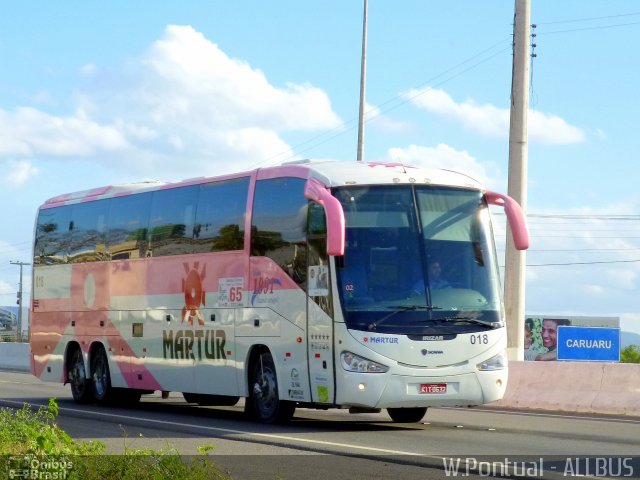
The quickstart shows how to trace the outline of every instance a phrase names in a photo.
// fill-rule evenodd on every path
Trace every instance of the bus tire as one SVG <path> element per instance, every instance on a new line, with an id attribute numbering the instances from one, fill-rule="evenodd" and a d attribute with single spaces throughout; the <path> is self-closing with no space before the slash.
<path id="1" fill-rule="evenodd" d="M 276 369 L 270 352 L 262 352 L 254 364 L 249 387 L 249 412 L 256 419 L 263 423 L 271 424 L 276 423 L 283 423 L 289 421 L 295 412 L 296 402 L 280 400 L 278 389 Z"/>
<path id="2" fill-rule="evenodd" d="M 82 404 L 90 403 L 93 399 L 91 380 L 86 377 L 83 355 L 80 348 L 75 348 L 71 355 L 68 363 L 67 364 L 67 377 L 70 384 L 72 396 L 75 402 Z"/>
<path id="3" fill-rule="evenodd" d="M 413 408 L 388 408 L 387 411 L 393 422 L 398 423 L 415 423 L 420 422 L 426 413 L 427 409 L 426 407 L 417 407 Z"/>
<path id="4" fill-rule="evenodd" d="M 112 398 L 112 390 L 110 378 L 110 374 L 107 357 L 104 348 L 100 345 L 92 355 L 91 364 L 92 388 L 94 400 L 101 404 L 108 403 Z"/>

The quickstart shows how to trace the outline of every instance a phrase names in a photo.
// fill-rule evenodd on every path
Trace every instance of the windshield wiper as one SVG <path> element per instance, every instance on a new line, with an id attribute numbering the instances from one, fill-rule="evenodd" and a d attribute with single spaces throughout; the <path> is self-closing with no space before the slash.
<path id="1" fill-rule="evenodd" d="M 496 322 L 466 317 L 451 317 L 447 318 L 440 318 L 432 320 L 420 320 L 414 323 L 440 322 L 444 324 L 449 323 L 464 323 L 484 326 L 492 329 L 499 328 L 504 326 L 504 322 Z"/>
<path id="2" fill-rule="evenodd" d="M 442 308 L 437 306 L 415 305 L 393 305 L 385 307 L 389 309 L 393 309 L 394 311 L 385 316 L 380 319 L 375 321 L 368 325 L 368 330 L 371 331 L 375 330 L 377 327 L 388 319 L 400 312 L 420 310 L 426 310 L 430 311 L 435 310 L 439 310 Z"/>
<path id="3" fill-rule="evenodd" d="M 499 328 L 504 326 L 503 322 L 495 322 L 465 317 L 452 317 L 450 318 L 443 319 L 445 322 L 450 323 L 454 322 L 457 323 L 465 323 L 478 325 L 485 326 L 492 329 Z"/>

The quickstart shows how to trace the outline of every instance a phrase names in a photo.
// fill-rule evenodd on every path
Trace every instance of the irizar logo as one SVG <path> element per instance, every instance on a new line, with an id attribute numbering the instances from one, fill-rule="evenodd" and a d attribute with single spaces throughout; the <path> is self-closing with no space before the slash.
<path id="1" fill-rule="evenodd" d="M 203 265 L 201 273 L 199 270 L 199 262 L 195 262 L 192 270 L 187 262 L 183 264 L 186 276 L 182 281 L 182 287 L 185 297 L 185 305 L 182 310 L 182 314 L 181 318 L 183 323 L 186 322 L 193 327 L 193 319 L 197 319 L 199 325 L 204 327 L 205 323 L 203 317 L 199 310 L 200 306 L 205 306 L 205 292 L 203 286 L 203 281 L 206 275 L 206 265 Z"/>

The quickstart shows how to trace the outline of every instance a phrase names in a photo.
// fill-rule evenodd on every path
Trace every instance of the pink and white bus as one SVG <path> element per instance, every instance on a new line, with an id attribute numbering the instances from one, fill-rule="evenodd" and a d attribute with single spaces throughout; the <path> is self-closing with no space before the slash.
<path id="1" fill-rule="evenodd" d="M 186 401 L 202 405 L 234 405 L 243 396 L 246 410 L 262 423 L 290 420 L 296 408 L 350 408 L 352 412 L 386 409 L 394 422 L 419 422 L 429 406 L 477 405 L 502 398 L 507 383 L 506 329 L 488 204 L 504 206 L 517 248 L 528 248 L 528 235 L 519 205 L 507 196 L 489 192 L 465 175 L 443 170 L 426 170 L 404 165 L 305 161 L 220 177 L 195 179 L 173 184 L 148 183 L 100 188 L 51 198 L 40 207 L 35 232 L 31 318 L 31 370 L 44 381 L 69 383 L 76 402 L 136 402 L 143 393 L 181 391 Z"/>

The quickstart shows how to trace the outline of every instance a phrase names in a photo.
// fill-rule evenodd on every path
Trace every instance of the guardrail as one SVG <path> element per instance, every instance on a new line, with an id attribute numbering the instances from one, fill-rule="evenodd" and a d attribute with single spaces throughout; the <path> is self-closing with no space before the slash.
<path id="1" fill-rule="evenodd" d="M 527 409 L 634 416 L 640 416 L 640 364 L 593 362 L 567 362 L 563 361 L 545 362 L 536 362 L 532 361 L 518 362 L 509 363 L 509 380 L 505 396 L 502 400 L 489 404 L 488 407 Z"/>
<path id="2" fill-rule="evenodd" d="M 23 343 L 7 342 L 0 342 L 0 368 L 30 372 L 30 347 L 29 343 Z"/>

